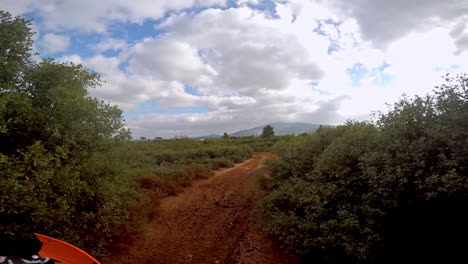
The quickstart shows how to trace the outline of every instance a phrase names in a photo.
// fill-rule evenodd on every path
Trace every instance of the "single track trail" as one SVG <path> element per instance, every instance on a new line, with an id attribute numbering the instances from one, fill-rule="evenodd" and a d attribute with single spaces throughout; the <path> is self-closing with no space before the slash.
<path id="1" fill-rule="evenodd" d="M 152 221 L 150 231 L 145 233 L 144 237 L 132 244 L 126 249 L 112 255 L 110 262 L 114 264 L 167 264 L 190 263 L 203 264 L 207 263 L 232 264 L 272 264 L 295 263 L 294 259 L 280 252 L 276 243 L 267 235 L 259 231 L 253 222 L 250 212 L 254 205 L 264 194 L 258 183 L 258 177 L 255 177 L 257 170 L 261 168 L 270 154 L 266 153 L 255 153 L 253 158 L 232 168 L 219 171 L 212 178 L 196 181 L 189 187 L 185 188 L 180 194 L 162 199 L 158 206 L 157 214 Z"/>

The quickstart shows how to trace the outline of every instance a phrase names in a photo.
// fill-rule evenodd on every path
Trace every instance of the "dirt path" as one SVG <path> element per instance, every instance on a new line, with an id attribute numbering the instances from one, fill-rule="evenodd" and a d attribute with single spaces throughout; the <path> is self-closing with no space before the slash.
<path id="1" fill-rule="evenodd" d="M 158 214 L 153 221 L 151 231 L 147 233 L 145 237 L 130 247 L 127 252 L 121 252 L 110 259 L 112 264 L 150 264 L 159 263 L 163 264 L 194 263 L 200 264 L 209 263 L 229 264 L 233 263 L 244 264 L 250 263 L 263 264 L 271 264 L 294 263 L 292 259 L 280 253 L 275 243 L 266 235 L 256 230 L 249 216 L 250 211 L 255 202 L 265 194 L 259 188 L 255 175 L 256 170 L 262 167 L 264 161 L 269 155 L 265 153 L 256 153 L 253 158 L 232 168 L 220 171 L 214 176 L 208 179 L 195 182 L 192 186 L 185 189 L 181 194 L 163 199 L 159 206 Z"/>

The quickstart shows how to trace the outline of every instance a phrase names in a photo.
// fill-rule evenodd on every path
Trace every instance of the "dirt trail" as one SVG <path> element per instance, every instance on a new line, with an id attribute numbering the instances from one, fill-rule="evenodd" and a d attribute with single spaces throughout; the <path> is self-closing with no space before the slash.
<path id="1" fill-rule="evenodd" d="M 163 199 L 159 205 L 158 214 L 152 222 L 152 228 L 143 239 L 130 246 L 126 252 L 121 252 L 110 259 L 112 264 L 150 264 L 159 263 L 163 264 L 194 263 L 200 264 L 209 263 L 229 264 L 233 263 L 240 264 L 271 264 L 294 263 L 293 260 L 279 252 L 275 243 L 266 235 L 257 230 L 249 217 L 249 213 L 254 203 L 264 195 L 257 183 L 255 171 L 262 167 L 264 160 L 270 155 L 266 153 L 256 153 L 253 158 L 232 168 L 217 172 L 215 176 L 208 179 L 194 182 L 192 186 L 185 189 L 181 194 Z"/>

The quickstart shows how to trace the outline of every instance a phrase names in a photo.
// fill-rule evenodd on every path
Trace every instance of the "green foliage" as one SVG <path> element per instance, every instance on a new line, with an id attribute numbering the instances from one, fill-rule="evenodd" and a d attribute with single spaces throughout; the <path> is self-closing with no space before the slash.
<path id="1" fill-rule="evenodd" d="M 89 72 L 80 65 L 62 63 L 46 60 L 35 65 L 26 72 L 24 77 L 26 87 L 15 96 L 8 95 L 9 99 L 5 108 L 1 112 L 5 126 L 9 128 L 0 135 L 2 141 L 1 152 L 7 154 L 11 154 L 40 140 L 49 151 L 54 151 L 58 147 L 66 146 L 71 156 L 105 150 L 119 138 L 124 139 L 129 136 L 123 127 L 121 110 L 96 99 L 87 97 L 87 90 L 99 84 L 98 75 Z M 20 96 L 23 101 L 19 102 L 16 96 Z"/>
<path id="2" fill-rule="evenodd" d="M 266 152 L 271 151 L 272 148 L 275 143 L 282 139 L 285 139 L 291 137 L 289 136 L 277 136 L 275 137 L 264 138 L 252 137 L 234 138 L 230 139 L 229 144 L 236 145 L 247 145 L 251 147 L 254 151 L 261 152 Z"/>
<path id="3" fill-rule="evenodd" d="M 126 207 L 134 195 L 120 162 L 115 155 L 115 147 L 129 138 L 129 133 L 124 127 L 121 110 L 96 99 L 88 97 L 88 90 L 100 84 L 99 76 L 82 66 L 48 60 L 33 62 L 30 22 L 21 18 L 12 18 L 8 13 L 0 12 L 0 177 L 0 235 L 12 236 L 16 233 L 38 232 L 60 238 L 82 247 L 99 256 L 104 252 L 104 248 L 112 237 L 112 233 L 123 224 L 127 217 Z"/>
<path id="4" fill-rule="evenodd" d="M 148 142 L 129 142 L 120 152 L 128 158 L 125 158 L 131 168 L 131 174 L 138 175 L 146 175 L 150 174 L 162 179 L 183 182 L 194 178 L 191 171 L 195 168 L 204 168 L 205 174 L 211 175 L 211 169 L 230 167 L 253 156 L 253 151 L 249 145 L 236 145 L 229 141 L 222 140 L 200 141 L 185 139 L 175 139 L 177 140 Z M 195 178 L 202 178 L 205 176 L 201 175 Z"/>
<path id="5" fill-rule="evenodd" d="M 276 182 L 276 188 L 257 210 L 260 215 L 270 214 L 269 221 L 263 223 L 264 228 L 269 232 L 279 237 L 286 249 L 294 253 L 302 255 L 312 253 L 322 255 L 328 253 L 334 255 L 339 251 L 355 255 L 359 260 L 366 251 L 367 245 L 375 240 L 374 234 L 364 232 L 372 222 L 366 218 L 368 210 L 364 205 L 365 196 L 361 195 L 369 188 L 359 166 L 360 158 L 372 145 L 372 138 L 376 136 L 377 130 L 371 125 L 363 123 L 349 123 L 344 126 L 323 129 L 317 133 L 307 136 L 296 137 L 292 142 L 282 142 L 275 146 L 275 151 L 280 159 L 271 162 L 270 169 L 273 178 Z M 348 201 L 354 201 L 350 205 L 344 206 Z"/>
<path id="6" fill-rule="evenodd" d="M 295 137 L 285 137 L 273 146 L 272 151 L 279 159 L 269 162 L 269 167 L 272 172 L 272 177 L 279 181 L 293 177 L 301 177 L 311 172 L 314 168 L 317 157 L 330 145 L 332 141 L 338 137 L 340 137 L 349 129 L 348 126 L 340 126 L 335 128 L 323 128 L 316 132 L 310 135 Z"/>
<path id="7" fill-rule="evenodd" d="M 132 180 L 134 188 L 138 190 L 139 196 L 129 207 L 129 221 L 118 232 L 121 236 L 117 237 L 117 243 L 113 243 L 114 247 L 120 244 L 123 248 L 140 234 L 144 234 L 155 213 L 155 204 L 163 197 L 176 194 L 185 186 L 190 185 L 192 180 L 208 178 L 214 174 L 214 169 L 230 167 L 251 157 L 253 153 L 252 149 L 247 145 L 237 145 L 229 140 L 218 139 L 220 140 L 199 141 L 182 138 L 168 141 L 163 140 L 150 142 L 129 142 L 120 146 L 115 152 L 123 167 L 122 171 Z"/>
<path id="8" fill-rule="evenodd" d="M 32 49 L 32 37 L 33 33 L 31 29 L 31 21 L 18 17 L 13 18 L 9 13 L 0 10 L 0 87 L 0 91 L 15 90 L 22 88 L 18 85 L 21 81 L 22 73 L 27 66 L 31 63 Z"/>
<path id="9" fill-rule="evenodd" d="M 88 90 L 100 85 L 99 75 L 79 65 L 46 60 L 36 62 L 32 61 L 32 34 L 29 21 L 21 18 L 12 18 L 8 13 L 0 12 L 0 205 L 0 235 L 15 236 L 19 233 L 37 232 L 65 240 L 82 248 L 94 255 L 103 257 L 109 244 L 117 238 L 115 234 L 135 228 L 136 218 L 150 212 L 148 205 L 154 202 L 153 198 L 173 194 L 182 186 L 197 178 L 205 178 L 213 175 L 213 169 L 229 167 L 252 156 L 253 151 L 249 144 L 230 140 L 196 141 L 183 138 L 169 141 L 141 142 L 129 142 L 129 133 L 124 127 L 121 110 L 104 102 L 88 96 Z"/>
<path id="10" fill-rule="evenodd" d="M 274 131 L 272 126 L 268 125 L 264 127 L 262 133 L 260 137 L 264 138 L 273 137 L 274 135 Z"/>
<path id="11" fill-rule="evenodd" d="M 257 207 L 255 211 L 265 230 L 278 237 L 286 250 L 301 255 L 305 263 L 415 263 L 422 260 L 426 262 L 433 260 L 448 261 L 461 256 L 468 232 L 466 225 L 468 218 L 461 208 L 467 203 L 468 187 L 466 181 L 468 158 L 467 146 L 468 134 L 468 75 L 447 76 L 447 83 L 437 88 L 434 95 L 411 99 L 404 97 L 387 113 L 379 115 L 375 124 L 350 122 L 335 128 L 322 128 L 314 134 L 280 141 L 273 148 L 278 158 L 269 162 L 269 169 L 274 181 L 271 193 Z"/>
<path id="12" fill-rule="evenodd" d="M 229 136 L 225 131 L 222 137 L 224 139 L 228 139 L 229 137 Z"/>

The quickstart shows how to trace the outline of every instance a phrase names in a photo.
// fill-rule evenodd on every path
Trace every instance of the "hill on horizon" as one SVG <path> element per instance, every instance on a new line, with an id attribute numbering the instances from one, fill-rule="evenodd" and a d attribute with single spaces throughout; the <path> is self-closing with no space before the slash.
<path id="1" fill-rule="evenodd" d="M 304 133 L 311 133 L 316 131 L 321 125 L 325 127 L 331 127 L 331 125 L 323 124 L 315 124 L 296 122 L 274 122 L 268 124 L 248 129 L 237 131 L 233 133 L 227 133 L 231 137 L 238 137 L 257 136 L 261 135 L 264 127 L 268 125 L 272 126 L 275 133 L 275 135 L 296 135 Z M 198 139 L 219 138 L 223 135 L 206 135 L 208 136 L 192 137 L 192 139 Z"/>

